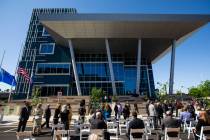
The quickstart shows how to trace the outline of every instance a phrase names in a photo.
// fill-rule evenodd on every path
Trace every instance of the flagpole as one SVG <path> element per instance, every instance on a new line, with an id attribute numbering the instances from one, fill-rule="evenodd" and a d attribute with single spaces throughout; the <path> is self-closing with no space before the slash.
<path id="1" fill-rule="evenodd" d="M 9 103 L 11 101 L 11 97 L 12 93 L 13 85 L 15 81 L 14 81 L 16 78 L 17 74 L 17 70 L 20 60 L 21 54 L 23 49 L 23 45 L 22 44 L 20 51 L 19 52 L 18 59 L 15 70 L 14 75 L 15 79 L 13 79 L 10 91 L 8 101 Z"/>
<path id="2" fill-rule="evenodd" d="M 17 63 L 17 66 L 19 69 L 20 63 L 21 61 L 23 61 L 24 56 L 23 58 L 24 50 L 25 50 L 25 46 L 23 42 L 21 46 L 22 49 L 21 48 L 20 59 L 19 59 L 19 62 Z M 15 90 L 16 90 L 16 93 L 19 93 L 20 87 L 21 85 L 20 85 L 23 80 L 22 78 L 23 78 L 17 75 L 16 79 L 17 79 L 17 86 Z M 17 69 L 18 70 L 18 69 Z M 18 74 L 18 73 L 17 74 Z"/>
<path id="3" fill-rule="evenodd" d="M 30 78 L 29 86 L 27 94 L 27 101 L 29 99 L 29 95 L 32 82 L 31 84 L 31 82 L 33 74 L 35 61 L 36 57 L 36 49 L 34 49 L 34 53 L 33 62 L 31 73 Z"/>
<path id="4" fill-rule="evenodd" d="M 24 69 L 27 70 L 28 62 L 29 61 L 30 61 L 30 57 L 28 61 L 27 56 L 28 58 L 28 55 L 29 52 L 27 51 L 30 49 L 26 49 L 26 47 L 24 44 L 24 52 L 25 50 L 23 58 L 25 59 L 21 60 L 24 61 L 25 65 Z M 21 82 L 24 82 L 22 83 L 21 84 L 19 87 L 19 91 L 22 84 L 23 84 L 22 91 L 22 93 L 25 93 L 26 83 L 26 79 L 21 76 Z M 26 58 L 24 58 L 24 57 L 25 57 Z"/>

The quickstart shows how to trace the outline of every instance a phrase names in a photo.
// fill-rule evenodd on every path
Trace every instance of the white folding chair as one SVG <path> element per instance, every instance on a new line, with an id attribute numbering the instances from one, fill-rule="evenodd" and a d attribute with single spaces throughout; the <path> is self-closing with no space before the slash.
<path id="1" fill-rule="evenodd" d="M 144 129 L 130 129 L 130 137 L 129 135 L 130 139 L 131 140 L 143 140 L 144 138 L 143 139 L 144 133 Z M 139 134 L 143 136 L 139 138 L 134 138 L 133 136 L 135 134 Z"/>
<path id="2" fill-rule="evenodd" d="M 187 129 L 188 126 L 189 128 L 189 123 L 188 125 L 185 117 L 183 125 L 183 134 Z"/>
<path id="3" fill-rule="evenodd" d="M 183 133 L 187 130 L 188 131 L 190 127 L 190 122 L 188 125 L 186 118 L 184 120 L 183 129 Z M 194 120 L 192 119 L 188 121 L 191 122 L 191 126 L 192 126 L 192 122 L 194 122 Z"/>
<path id="4" fill-rule="evenodd" d="M 205 140 L 210 139 L 210 138 L 209 134 L 208 136 L 205 136 L 204 132 L 208 130 L 209 132 L 210 130 L 210 126 L 202 126 L 200 131 L 200 135 L 196 134 L 196 135 L 199 139 L 200 140 Z"/>
<path id="5" fill-rule="evenodd" d="M 193 129 L 194 129 L 196 128 L 192 126 L 193 124 L 193 122 L 191 120 L 188 126 L 187 125 L 185 129 L 187 130 L 188 135 L 188 139 L 190 139 L 190 135 L 193 134 Z"/>
<path id="6" fill-rule="evenodd" d="M 80 140 L 82 140 L 84 138 L 88 138 L 88 137 L 90 134 L 90 124 L 81 124 L 80 127 Z"/>
<path id="7" fill-rule="evenodd" d="M 154 122 L 153 117 L 148 117 L 148 122 L 150 129 L 154 130 Z"/>
<path id="8" fill-rule="evenodd" d="M 56 130 L 54 131 L 53 140 L 70 140 L 70 138 L 68 130 Z"/>
<path id="9" fill-rule="evenodd" d="M 119 131 L 120 135 L 126 135 L 126 131 L 127 125 L 125 124 L 119 124 Z"/>
<path id="10" fill-rule="evenodd" d="M 198 134 L 194 134 L 200 139 L 198 140 L 203 140 L 204 137 L 203 132 L 203 127 L 202 125 L 199 136 Z"/>
<path id="11" fill-rule="evenodd" d="M 114 122 L 107 122 L 107 130 L 110 134 L 110 140 L 114 140 L 118 139 L 118 125 Z"/>
<path id="12" fill-rule="evenodd" d="M 146 135 L 150 135 L 152 130 L 149 120 L 150 119 L 147 119 L 142 122 L 144 122 L 145 130 Z"/>
<path id="13" fill-rule="evenodd" d="M 165 132 L 164 136 L 165 136 L 164 140 L 180 140 L 180 134 L 179 136 L 180 128 L 165 128 Z M 170 137 L 169 138 L 168 133 L 177 133 L 177 137 Z"/>
<path id="14" fill-rule="evenodd" d="M 36 139 L 32 137 L 32 131 L 26 131 L 22 132 L 16 132 L 16 136 L 17 140 L 34 140 Z"/>

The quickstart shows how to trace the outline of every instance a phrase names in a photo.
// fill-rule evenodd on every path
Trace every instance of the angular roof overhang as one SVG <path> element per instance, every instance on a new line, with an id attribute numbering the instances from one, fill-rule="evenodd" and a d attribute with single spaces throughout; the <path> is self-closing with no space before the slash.
<path id="1" fill-rule="evenodd" d="M 171 44 L 171 40 L 174 39 L 181 41 L 188 36 L 194 31 L 201 27 L 210 21 L 210 15 L 196 15 L 158 14 L 53 14 L 51 15 L 43 14 L 39 16 L 40 23 L 42 23 L 57 43 L 66 46 L 68 39 L 95 39 L 110 38 L 114 39 L 125 38 L 127 39 L 132 38 L 136 39 L 141 38 L 143 42 L 143 52 L 145 51 L 151 61 L 153 61 L 157 58 L 162 54 L 168 50 Z"/>

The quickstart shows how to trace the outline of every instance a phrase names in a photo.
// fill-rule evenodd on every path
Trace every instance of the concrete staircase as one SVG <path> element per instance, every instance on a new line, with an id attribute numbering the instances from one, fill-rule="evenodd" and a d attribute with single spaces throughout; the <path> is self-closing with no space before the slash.
<path id="1" fill-rule="evenodd" d="M 53 97 L 42 97 L 43 109 L 48 104 L 50 104 L 52 109 L 54 110 L 56 107 L 57 103 L 65 104 L 70 103 L 72 108 L 73 114 L 77 115 L 78 113 L 80 102 L 81 100 L 85 100 L 86 104 L 86 110 L 88 110 L 88 106 L 90 99 L 90 97 L 88 96 L 63 96 L 58 98 L 57 96 Z M 146 105 L 146 101 L 144 101 L 143 97 L 139 97 L 123 96 L 118 96 L 118 102 L 119 102 L 124 106 L 126 103 L 127 102 L 130 104 L 131 108 L 131 113 L 134 109 L 134 103 L 137 103 L 140 114 L 141 115 L 145 115 L 146 113 L 145 107 Z M 23 107 L 23 100 L 15 100 L 17 101 L 13 101 L 5 106 L 5 114 L 10 114 L 17 115 L 21 107 L 22 105 Z M 111 112 L 114 114 L 114 111 Z M 112 107 L 114 104 L 113 102 Z"/>

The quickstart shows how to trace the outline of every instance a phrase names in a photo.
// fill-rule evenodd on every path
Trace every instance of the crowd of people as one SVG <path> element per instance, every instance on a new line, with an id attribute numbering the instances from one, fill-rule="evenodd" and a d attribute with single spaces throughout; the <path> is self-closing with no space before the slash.
<path id="1" fill-rule="evenodd" d="M 195 139 L 198 139 L 197 135 L 199 135 L 202 126 L 210 126 L 210 110 L 206 109 L 206 105 L 203 101 L 199 101 L 193 100 L 184 105 L 182 102 L 178 101 L 170 101 L 170 102 L 166 100 L 162 103 L 158 101 L 148 101 L 146 105 L 146 111 L 148 116 L 153 120 L 155 129 L 156 128 L 160 128 L 164 131 L 165 127 L 172 128 L 181 128 L 184 124 L 185 123 L 189 124 L 191 120 L 192 121 L 196 122 L 195 125 L 195 129 L 193 129 L 194 135 L 195 135 Z M 209 132 L 205 132 L 209 134 L 210 134 L 210 130 Z"/>
<path id="2" fill-rule="evenodd" d="M 162 103 L 159 101 L 148 101 L 146 105 L 146 110 L 147 116 L 145 116 L 153 121 L 154 129 L 159 129 L 163 130 L 167 127 L 176 128 L 181 128 L 181 124 L 188 123 L 194 119 L 197 123 L 195 127 L 194 133 L 198 135 L 201 129 L 201 126 L 210 126 L 210 110 L 207 110 L 201 102 L 191 101 L 187 104 L 183 104 L 182 102 L 178 101 L 171 102 L 165 101 Z M 130 129 L 135 129 L 139 128 L 140 129 L 145 128 L 145 124 L 142 117 L 141 119 L 136 116 L 143 115 L 139 113 L 138 106 L 135 102 L 131 110 L 131 106 L 127 101 L 123 106 L 119 101 L 112 107 L 110 103 L 106 102 L 101 104 L 97 109 L 89 108 L 87 112 L 86 111 L 85 99 L 80 102 L 80 106 L 78 110 L 78 116 L 79 116 L 78 120 L 79 124 L 88 123 L 86 122 L 90 123 L 91 129 L 107 129 L 107 123 L 110 119 L 113 112 L 114 116 L 114 120 L 116 121 L 122 118 L 126 120 L 127 130 L 127 136 L 131 135 L 130 134 Z M 68 131 L 72 118 L 72 110 L 70 104 L 57 104 L 56 109 L 55 107 L 54 113 L 51 113 L 51 108 L 49 103 L 43 111 L 42 104 L 38 104 L 32 111 L 29 103 L 25 101 L 25 106 L 21 109 L 18 127 L 18 131 L 24 131 L 26 126 L 27 121 L 30 115 L 33 115 L 33 134 L 40 134 L 42 128 L 46 125 L 46 128 L 50 128 L 50 124 L 49 126 L 51 116 L 53 116 L 52 124 L 56 124 L 60 123 L 64 125 L 64 129 Z M 165 135 L 161 132 L 165 132 L 161 130 L 159 135 Z M 87 114 L 89 117 L 87 121 Z M 46 119 L 43 121 L 42 119 Z"/>
<path id="3" fill-rule="evenodd" d="M 48 103 L 45 109 L 43 111 L 42 105 L 41 103 L 37 104 L 37 106 L 33 109 L 35 110 L 31 110 L 31 107 L 29 102 L 24 102 L 24 106 L 21 109 L 20 114 L 18 127 L 17 132 L 21 131 L 25 131 L 25 128 L 30 115 L 34 116 L 33 117 L 33 132 L 34 136 L 35 134 L 37 135 L 41 133 L 41 129 L 46 125 L 46 128 L 50 128 L 50 119 L 52 115 L 50 106 Z M 72 114 L 71 105 L 69 104 L 65 104 L 61 106 L 61 104 L 57 104 L 55 110 L 54 109 L 53 121 L 52 123 L 56 125 L 57 124 L 61 122 L 64 126 L 65 130 L 68 130 L 72 118 Z M 45 119 L 43 123 L 43 118 Z"/>

